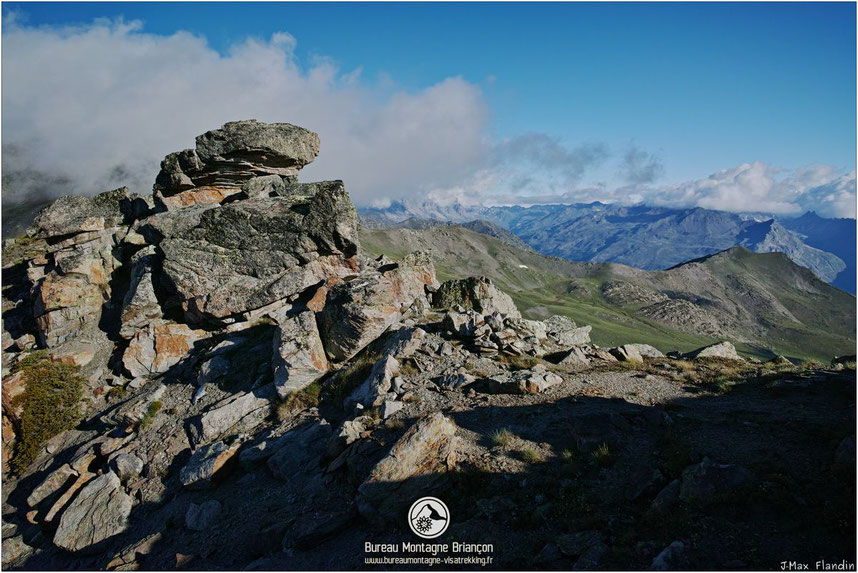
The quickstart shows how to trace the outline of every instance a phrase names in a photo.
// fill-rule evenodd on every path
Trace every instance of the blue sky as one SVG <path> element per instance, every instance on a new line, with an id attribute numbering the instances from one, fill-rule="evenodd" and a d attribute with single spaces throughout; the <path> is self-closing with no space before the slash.
<path id="1" fill-rule="evenodd" d="M 333 74 L 325 95 L 355 89 L 361 92 L 350 118 L 364 106 L 383 108 L 403 97 L 441 110 L 452 99 L 451 124 L 478 117 L 478 125 L 465 125 L 465 139 L 481 149 L 447 146 L 458 156 L 431 158 L 451 165 L 452 176 L 423 187 L 403 177 L 389 182 L 357 175 L 357 199 L 414 198 L 433 192 L 531 197 L 533 201 L 568 195 L 574 199 L 651 199 L 655 203 L 710 201 L 714 207 L 747 211 L 747 196 L 763 212 L 771 202 L 790 212 L 813 206 L 812 189 L 818 198 L 830 196 L 817 188 L 834 184 L 839 195 L 831 212 L 844 213 L 843 178 L 855 170 L 855 3 L 538 4 L 452 3 L 405 4 L 153 3 L 4 3 L 4 66 L 18 53 L 11 43 L 27 32 L 52 33 L 64 46 L 75 33 L 83 38 L 90 27 L 138 20 L 140 28 L 104 40 L 107 51 L 113 42 L 152 42 L 187 31 L 226 61 L 250 41 L 285 50 L 297 76 L 309 81 L 321 69 Z M 347 177 L 353 168 L 335 159 L 319 167 L 320 175 L 341 164 Z M 282 120 L 314 127 L 284 108 Z M 25 105 L 4 95 L 4 112 Z M 27 82 L 4 73 L 4 86 Z M 417 178 L 438 166 L 415 166 Z M 422 119 L 421 130 L 439 120 L 438 115 Z M 429 135 L 443 146 L 445 133 Z M 470 167 L 457 164 L 463 155 L 472 163 Z M 854 173 L 850 201 L 854 205 Z"/>

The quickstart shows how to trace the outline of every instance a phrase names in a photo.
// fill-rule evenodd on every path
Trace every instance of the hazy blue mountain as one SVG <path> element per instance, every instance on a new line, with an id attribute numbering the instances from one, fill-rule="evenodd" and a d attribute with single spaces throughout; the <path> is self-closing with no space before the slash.
<path id="1" fill-rule="evenodd" d="M 808 212 L 800 217 L 793 219 L 785 219 L 780 221 L 783 226 L 801 236 L 804 243 L 812 247 L 835 254 L 846 263 L 846 267 L 831 284 L 852 293 L 856 293 L 856 220 L 843 218 L 831 219 L 820 217 L 814 212 Z"/>

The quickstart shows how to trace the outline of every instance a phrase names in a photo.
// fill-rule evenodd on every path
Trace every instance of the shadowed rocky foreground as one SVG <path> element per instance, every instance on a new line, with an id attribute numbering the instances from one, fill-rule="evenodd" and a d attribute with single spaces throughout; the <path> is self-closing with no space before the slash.
<path id="1" fill-rule="evenodd" d="M 855 563 L 855 358 L 837 357 L 829 364 L 745 360 L 728 340 L 684 354 L 639 343 L 603 349 L 590 342 L 591 328 L 559 315 L 536 321 L 523 318 L 512 299 L 487 278 L 470 276 L 439 283 L 429 254 L 416 251 L 397 260 L 367 257 L 359 245 L 357 215 L 341 181 L 298 183 L 297 174 L 319 152 L 319 136 L 296 126 L 243 121 L 200 135 L 194 148 L 166 156 L 150 197 L 135 195 L 123 188 L 95 196 L 62 198 L 43 210 L 26 236 L 3 244 L 3 567 L 27 569 L 420 569 L 421 565 L 370 564 L 366 544 L 420 542 L 408 527 L 407 509 L 420 496 L 437 496 L 449 506 L 449 529 L 433 542 L 478 544 L 458 556 L 491 557 L 490 569 L 780 569 L 782 561 Z M 467 562 L 435 566 L 450 569 L 485 567 Z"/>

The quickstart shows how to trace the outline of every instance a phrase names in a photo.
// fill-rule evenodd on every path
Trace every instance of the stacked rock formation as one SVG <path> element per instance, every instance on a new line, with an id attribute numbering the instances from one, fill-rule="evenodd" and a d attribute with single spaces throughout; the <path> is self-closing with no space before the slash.
<path id="1" fill-rule="evenodd" d="M 193 401 L 201 411 L 189 419 L 189 435 L 200 457 L 210 450 L 222 457 L 236 450 L 215 441 L 231 428 L 251 429 L 268 417 L 272 397 L 299 391 L 327 373 L 332 364 L 353 355 L 401 318 L 417 298 L 426 301 L 426 288 L 437 285 L 432 264 L 425 256 L 413 255 L 402 262 L 383 265 L 359 258 L 357 213 L 341 181 L 298 183 L 297 175 L 319 152 L 318 134 L 289 124 L 267 124 L 253 120 L 232 122 L 197 137 L 195 148 L 166 155 L 150 196 L 137 196 L 124 187 L 91 197 L 63 197 L 39 212 L 26 240 L 10 245 L 18 258 L 5 269 L 4 300 L 4 375 L 19 357 L 37 346 L 49 349 L 51 358 L 80 367 L 88 382 L 83 415 L 99 411 L 112 388 L 138 391 L 131 399 L 101 415 L 101 421 L 117 428 L 137 426 L 159 409 L 169 390 L 158 379 L 196 379 Z M 86 449 L 104 477 L 92 481 L 89 466 L 71 471 L 83 481 L 64 494 L 67 502 L 85 482 L 90 481 L 70 507 L 58 506 L 47 515 L 62 515 L 56 544 L 76 552 L 124 530 L 130 508 L 126 475 L 119 476 L 118 455 L 95 444 Z M 3 428 L 4 474 L 15 447 L 22 408 L 12 399 L 26 394 L 26 377 L 19 372 L 4 393 Z M 206 483 L 222 462 L 201 461 L 193 482 Z M 249 374 L 254 378 L 237 393 L 210 387 Z M 58 478 L 45 486 L 52 495 L 65 492 L 65 479 Z M 77 527 L 91 515 L 104 515 L 103 524 Z M 33 501 L 35 508 L 54 501 L 55 496 Z M 336 311 L 325 303 L 336 299 Z"/>

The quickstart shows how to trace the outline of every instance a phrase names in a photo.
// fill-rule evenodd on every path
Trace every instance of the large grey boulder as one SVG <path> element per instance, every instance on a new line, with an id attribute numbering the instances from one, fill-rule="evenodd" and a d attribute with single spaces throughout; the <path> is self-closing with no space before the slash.
<path id="1" fill-rule="evenodd" d="M 393 378 L 400 368 L 400 363 L 391 355 L 387 355 L 382 358 L 373 366 L 367 379 L 357 388 L 353 392 L 346 401 L 349 404 L 359 403 L 366 407 L 372 407 L 381 405 L 387 393 L 391 391 L 392 382 Z"/>
<path id="2" fill-rule="evenodd" d="M 654 358 L 664 358 L 665 356 L 663 353 L 654 347 L 648 344 L 635 343 L 623 345 L 627 348 L 631 348 L 638 352 L 639 355 L 643 357 Z"/>
<path id="3" fill-rule="evenodd" d="M 111 466 L 122 482 L 126 482 L 131 479 L 137 477 L 142 473 L 144 466 L 144 462 L 137 455 L 130 453 L 121 453 L 111 460 Z"/>
<path id="4" fill-rule="evenodd" d="M 691 359 L 704 358 L 717 358 L 741 361 L 745 361 L 737 352 L 733 344 L 728 341 L 723 341 L 718 343 L 703 347 L 687 353 L 682 357 Z"/>
<path id="5" fill-rule="evenodd" d="M 558 346 L 566 348 L 580 345 L 589 344 L 592 327 L 589 325 L 578 327 L 574 321 L 564 316 L 554 315 L 544 321 L 546 333 L 549 340 Z"/>
<path id="6" fill-rule="evenodd" d="M 226 123 L 221 129 L 209 131 L 196 138 L 196 156 L 205 164 L 212 162 L 246 163 L 271 169 L 280 169 L 279 173 L 285 175 L 296 174 L 299 169 L 313 161 L 319 152 L 320 142 L 317 134 L 303 128 L 286 123 L 277 123 L 267 124 L 253 119 Z"/>
<path id="7" fill-rule="evenodd" d="M 131 218 L 132 203 L 135 199 L 126 186 L 90 197 L 80 196 L 67 196 L 61 197 L 41 210 L 36 216 L 32 228 L 32 233 L 38 237 L 55 237 L 93 231 L 99 231 L 121 225 Z"/>
<path id="8" fill-rule="evenodd" d="M 272 368 L 278 395 L 282 398 L 295 391 L 300 390 L 317 380 L 328 371 L 329 365 L 318 329 L 315 314 L 310 310 L 294 313 L 288 307 L 270 315 L 277 323 L 274 340 Z"/>
<path id="9" fill-rule="evenodd" d="M 573 346 L 563 357 L 557 364 L 578 369 L 590 367 L 590 360 L 582 349 L 577 346 Z"/>
<path id="10" fill-rule="evenodd" d="M 643 357 L 635 345 L 628 344 L 618 347 L 609 349 L 610 354 L 612 355 L 621 362 L 643 362 Z"/>
<path id="11" fill-rule="evenodd" d="M 88 483 L 63 513 L 53 541 L 57 546 L 70 551 L 80 551 L 124 531 L 128 525 L 128 518 L 132 509 L 132 498 L 123 490 L 119 477 L 111 471 Z"/>
<path id="12" fill-rule="evenodd" d="M 456 424 L 438 411 L 425 416 L 412 425 L 375 466 L 358 490 L 357 502 L 360 513 L 369 519 L 401 519 L 409 504 L 422 495 L 426 494 L 443 479 L 444 474 L 456 466 Z"/>
<path id="13" fill-rule="evenodd" d="M 335 361 L 347 360 L 397 322 L 416 299 L 424 296 L 426 287 L 433 287 L 437 285 L 433 263 L 426 252 L 417 252 L 407 256 L 397 263 L 363 273 L 352 280 L 335 285 L 328 292 L 326 305 L 319 317 L 320 332 L 328 356 Z"/>
<path id="14" fill-rule="evenodd" d="M 170 233 L 159 244 L 164 254 L 164 272 L 189 320 L 220 319 L 263 307 L 297 294 L 331 277 L 341 277 L 356 273 L 354 257 L 358 248 L 356 211 L 341 182 L 330 182 L 307 200 L 284 197 L 250 199 L 191 213 L 192 225 L 186 226 L 167 220 L 160 221 L 159 230 Z"/>
<path id="15" fill-rule="evenodd" d="M 522 370 L 503 373 L 492 377 L 492 390 L 498 393 L 521 394 L 539 394 L 550 388 L 563 382 L 563 378 L 552 372 L 547 371 L 543 365 L 538 365 L 529 370 Z"/>
<path id="16" fill-rule="evenodd" d="M 156 191 L 164 189 L 178 191 L 193 188 L 194 184 L 188 173 L 198 173 L 203 169 L 204 165 L 197 155 L 195 150 L 190 149 L 179 152 L 174 152 L 167 155 L 161 163 L 161 170 L 156 177 L 156 181 L 154 187 Z"/>
<path id="17" fill-rule="evenodd" d="M 474 310 L 485 315 L 497 313 L 513 318 L 520 318 L 521 316 L 511 297 L 496 287 L 488 277 L 471 277 L 466 279 L 450 280 L 442 283 L 433 296 L 433 306 L 440 308 L 453 308 L 457 306 Z"/>

